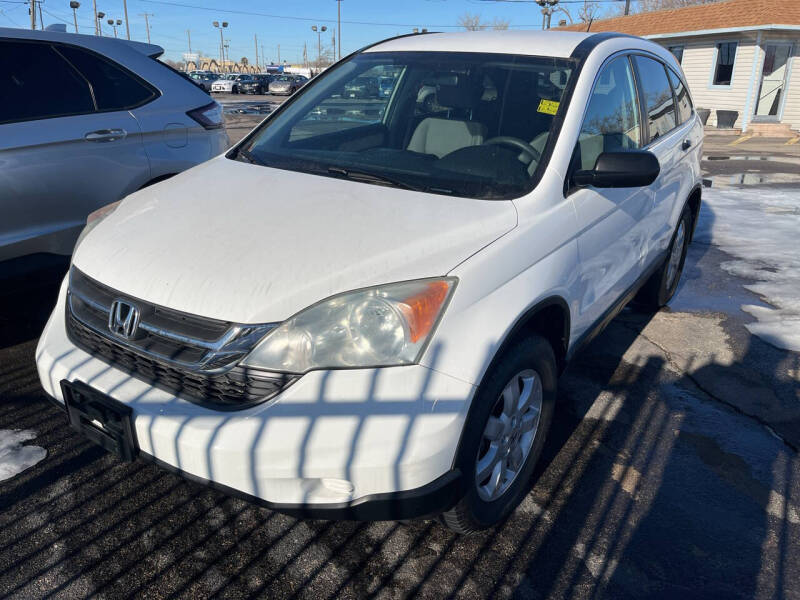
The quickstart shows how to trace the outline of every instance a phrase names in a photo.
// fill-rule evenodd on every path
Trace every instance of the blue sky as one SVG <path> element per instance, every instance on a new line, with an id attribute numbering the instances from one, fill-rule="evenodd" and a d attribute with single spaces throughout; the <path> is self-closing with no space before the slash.
<path id="1" fill-rule="evenodd" d="M 336 0 L 128 0 L 128 12 L 132 39 L 146 41 L 146 34 L 143 13 L 150 13 L 151 41 L 165 48 L 167 58 L 178 59 L 188 50 L 187 29 L 191 31 L 192 49 L 216 58 L 219 53 L 219 34 L 211 21 L 229 21 L 225 36 L 230 42 L 230 56 L 237 60 L 245 55 L 253 62 L 255 53 L 254 33 L 258 35 L 259 46 L 263 45 L 267 59 L 278 62 L 278 43 L 281 48 L 281 58 L 293 62 L 301 61 L 304 42 L 308 44 L 310 60 L 316 56 L 317 36 L 311 29 L 311 24 L 326 25 L 328 30 L 323 36 L 323 43 L 330 45 L 336 19 Z M 374 41 L 410 31 L 412 27 L 427 27 L 432 30 L 456 31 L 459 17 L 465 13 L 479 14 L 487 21 L 497 18 L 509 21 L 512 28 L 536 29 L 541 27 L 542 17 L 539 6 L 530 2 L 497 2 L 482 0 L 408 0 L 396 1 L 342 0 L 342 55 Z M 0 26 L 26 26 L 29 22 L 26 5 L 19 0 L 0 0 Z M 68 0 L 44 0 L 42 6 L 45 23 L 68 22 L 72 31 L 72 14 Z M 93 33 L 92 0 L 80 0 L 78 24 L 80 33 Z M 124 18 L 122 0 L 97 0 L 98 10 L 113 18 Z M 564 6 L 577 18 L 580 0 L 562 0 Z M 619 0 L 606 0 L 600 4 L 609 12 Z M 117 32 L 124 37 L 124 24 Z M 104 24 L 104 34 L 112 29 Z M 552 19 L 557 22 L 558 12 Z"/>

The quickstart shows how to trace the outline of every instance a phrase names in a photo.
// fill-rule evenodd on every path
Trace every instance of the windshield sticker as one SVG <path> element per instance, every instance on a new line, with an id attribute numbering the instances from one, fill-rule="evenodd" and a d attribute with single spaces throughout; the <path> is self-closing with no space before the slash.
<path id="1" fill-rule="evenodd" d="M 541 99 L 537 110 L 538 112 L 551 115 L 555 115 L 557 112 L 559 106 L 559 102 L 545 99 Z"/>

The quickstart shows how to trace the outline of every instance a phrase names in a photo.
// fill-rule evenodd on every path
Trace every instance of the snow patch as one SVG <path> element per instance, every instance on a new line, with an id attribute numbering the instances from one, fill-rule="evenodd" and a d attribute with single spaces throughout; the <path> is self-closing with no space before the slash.
<path id="1" fill-rule="evenodd" d="M 0 481 L 12 478 L 26 469 L 33 466 L 45 458 L 47 453 L 45 449 L 37 446 L 22 446 L 22 442 L 33 440 L 37 434 L 31 430 L 0 430 Z"/>
<path id="2" fill-rule="evenodd" d="M 751 333 L 780 348 L 800 351 L 800 189 L 751 188 L 747 189 L 704 190 L 703 199 L 704 207 L 699 221 L 695 239 L 716 245 L 737 259 L 722 263 L 722 268 L 733 275 L 757 281 L 744 287 L 764 298 L 774 308 L 745 304 L 741 308 L 758 320 L 746 326 Z"/>

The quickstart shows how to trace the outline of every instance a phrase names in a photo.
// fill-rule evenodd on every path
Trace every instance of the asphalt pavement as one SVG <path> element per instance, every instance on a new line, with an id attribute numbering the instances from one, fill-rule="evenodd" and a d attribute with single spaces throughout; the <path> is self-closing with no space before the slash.
<path id="1" fill-rule="evenodd" d="M 0 429 L 33 429 L 48 455 L 44 461 L 0 485 L 0 597 L 27 598 L 129 597 L 326 598 L 402 597 L 631 598 L 800 598 L 800 355 L 769 346 L 744 328 L 750 317 L 738 309 L 742 302 L 759 300 L 719 265 L 729 258 L 713 245 L 692 245 L 680 290 L 669 307 L 651 316 L 626 308 L 561 376 L 555 423 L 529 495 L 505 524 L 482 533 L 460 538 L 432 521 L 361 523 L 300 520 L 266 510 L 186 481 L 141 461 L 126 465 L 70 430 L 63 414 L 44 400 L 34 366 L 35 343 L 53 304 L 66 262 L 42 259 L 33 271 L 18 263 L 0 270 Z M 702 219 L 714 218 L 707 208 Z"/>

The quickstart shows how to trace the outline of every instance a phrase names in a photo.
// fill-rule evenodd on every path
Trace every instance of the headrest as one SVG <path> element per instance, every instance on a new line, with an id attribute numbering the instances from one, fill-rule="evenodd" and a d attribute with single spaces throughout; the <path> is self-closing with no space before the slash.
<path id="1" fill-rule="evenodd" d="M 476 107 L 480 99 L 480 94 L 482 90 L 471 82 L 460 78 L 456 85 L 439 85 L 437 92 L 437 101 L 440 106 L 456 109 L 471 109 Z"/>

